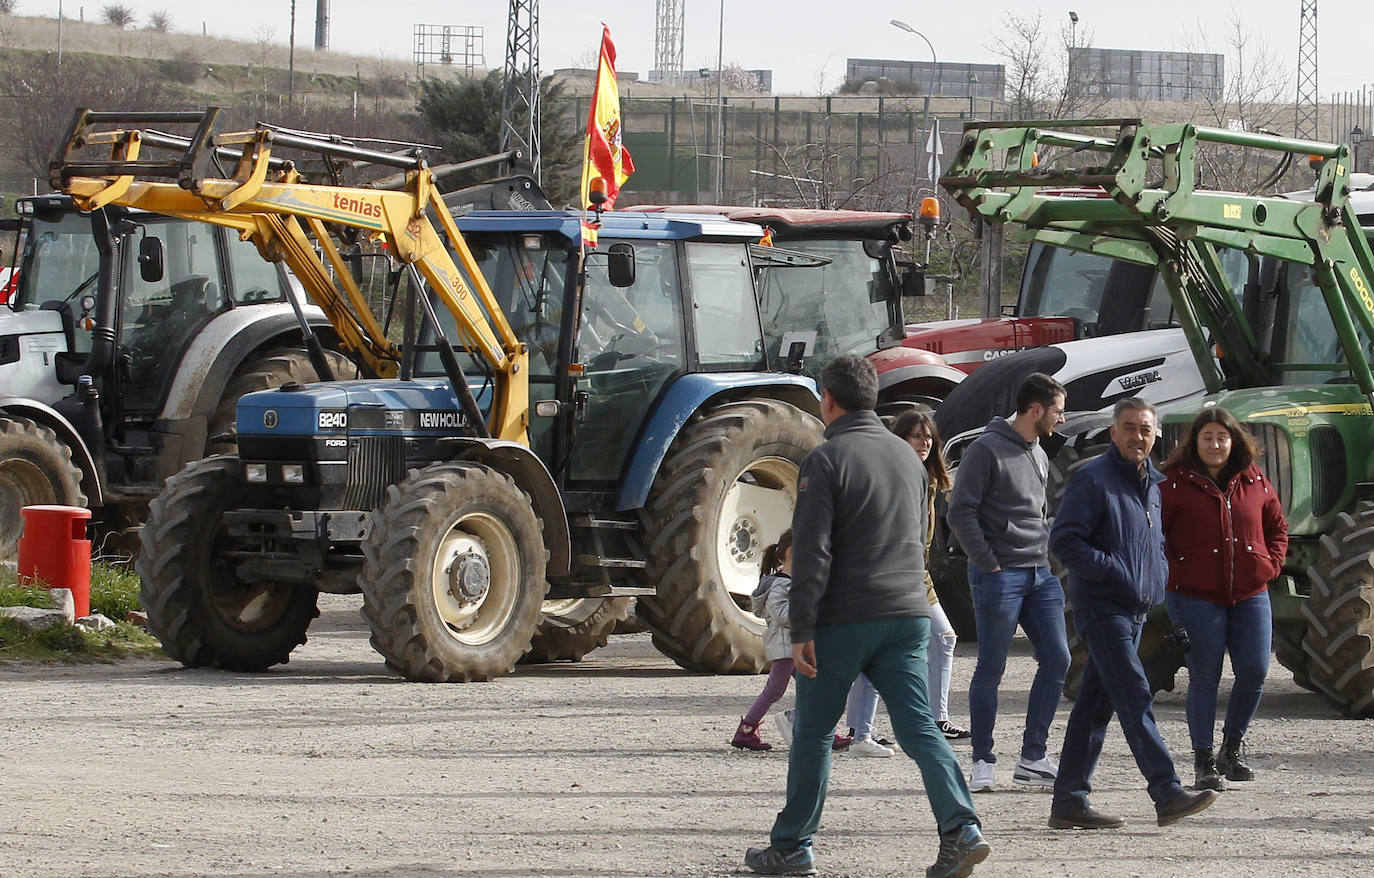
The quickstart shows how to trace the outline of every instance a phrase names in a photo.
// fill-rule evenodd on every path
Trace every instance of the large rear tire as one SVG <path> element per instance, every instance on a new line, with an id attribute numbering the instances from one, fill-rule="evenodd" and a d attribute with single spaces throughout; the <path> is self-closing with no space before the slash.
<path id="1" fill-rule="evenodd" d="M 20 511 L 26 505 L 46 505 L 86 506 L 86 498 L 81 489 L 82 473 L 74 464 L 70 450 L 50 428 L 21 417 L 0 415 L 0 560 L 13 560 L 17 555 L 18 543 L 22 533 L 23 521 Z"/>
<path id="2" fill-rule="evenodd" d="M 148 616 L 149 628 L 162 642 L 165 653 L 188 667 L 204 666 L 240 671 L 259 671 L 288 661 L 293 648 L 306 642 L 307 626 L 319 615 L 316 589 L 297 584 L 246 582 L 240 580 L 225 553 L 231 546 L 222 526 L 223 514 L 241 503 L 244 491 L 239 460 L 231 456 L 217 456 L 194 462 L 168 480 L 162 492 L 151 503 L 147 522 L 141 534 L 141 550 L 136 566 L 141 579 L 140 600 Z"/>
<path id="3" fill-rule="evenodd" d="M 595 649 L 606 645 L 609 637 L 629 614 L 630 598 L 577 598 L 573 599 L 545 601 L 542 606 L 542 620 L 531 642 L 529 651 L 520 661 L 524 664 L 533 664 L 566 661 L 576 662 Z"/>
<path id="4" fill-rule="evenodd" d="M 275 389 L 289 382 L 305 384 L 321 380 L 313 366 L 306 350 L 285 348 L 272 350 L 241 364 L 227 385 L 219 403 L 209 422 L 206 437 L 206 454 L 226 454 L 236 452 L 236 424 L 237 404 L 240 397 L 249 392 Z M 356 367 L 344 355 L 332 350 L 325 350 L 325 356 L 338 380 L 356 375 Z"/>
<path id="5" fill-rule="evenodd" d="M 389 488 L 382 504 L 373 512 L 370 532 L 362 547 L 365 561 L 358 581 L 364 596 L 363 614 L 372 628 L 371 642 L 390 667 L 410 680 L 426 682 L 486 681 L 510 672 L 529 647 L 541 617 L 541 604 L 549 586 L 545 577 L 547 557 L 540 524 L 528 497 L 508 477 L 480 464 L 436 463 L 410 473 L 404 481 Z"/>
<path id="6" fill-rule="evenodd" d="M 656 596 L 638 598 L 638 614 L 653 633 L 654 646 L 685 669 L 710 673 L 758 673 L 766 666 L 762 638 L 765 623 L 748 611 L 750 593 L 758 584 L 762 551 L 790 527 L 800 462 L 823 439 L 821 422 L 791 405 L 774 399 L 725 404 L 704 412 L 681 430 L 655 480 L 647 506 L 648 581 L 656 584 Z"/>
<path id="7" fill-rule="evenodd" d="M 1174 628 L 1163 608 L 1158 608 L 1148 616 L 1143 629 L 1138 654 L 1153 693 L 1175 690 L 1177 671 L 1185 665 L 1185 654 L 1168 638 Z M 1075 700 L 1088 655 L 1087 648 L 1080 638 L 1075 628 L 1071 610 L 1066 610 L 1066 629 L 1071 658 L 1070 666 L 1066 676 L 1063 692 L 1065 699 Z"/>
<path id="8" fill-rule="evenodd" d="M 928 560 L 929 573 L 941 606 L 960 640 L 974 643 L 977 639 L 976 621 L 968 575 L 968 561 L 966 555 L 958 548 L 946 519 L 947 503 L 943 497 L 936 497 L 936 519 L 929 524 L 934 530 Z"/>
<path id="9" fill-rule="evenodd" d="M 1320 539 L 1321 550 L 1317 563 L 1308 569 L 1312 593 L 1302 606 L 1308 627 L 1302 646 L 1310 659 L 1310 681 L 1331 701 L 1347 714 L 1356 717 L 1374 717 L 1374 504 L 1362 503 L 1352 512 L 1340 514 L 1335 530 Z"/>

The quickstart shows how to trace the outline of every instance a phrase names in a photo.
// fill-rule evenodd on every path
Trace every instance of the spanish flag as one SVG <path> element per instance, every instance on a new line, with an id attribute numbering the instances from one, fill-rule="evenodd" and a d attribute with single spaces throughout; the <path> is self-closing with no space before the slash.
<path id="1" fill-rule="evenodd" d="M 591 179 L 599 176 L 604 180 L 607 199 L 603 207 L 608 210 L 613 207 L 621 187 L 634 171 L 634 164 L 628 151 L 622 145 L 621 115 L 615 66 L 616 55 L 608 27 L 604 23 L 596 85 L 590 104 L 581 183 L 581 198 L 583 208 L 590 206 L 589 195 Z"/>

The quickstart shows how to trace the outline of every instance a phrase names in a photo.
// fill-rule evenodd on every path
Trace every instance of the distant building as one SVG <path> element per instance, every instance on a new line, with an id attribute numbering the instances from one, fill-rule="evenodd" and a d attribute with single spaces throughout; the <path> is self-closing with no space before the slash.
<path id="1" fill-rule="evenodd" d="M 906 83 L 912 85 L 917 93 L 934 97 L 969 97 L 1001 100 L 1004 96 L 1006 75 L 1004 64 L 960 63 L 851 58 L 846 61 L 846 78 L 850 81 L 861 82 L 886 78 L 896 83 Z"/>
<path id="2" fill-rule="evenodd" d="M 1071 68 L 1072 81 L 1088 95 L 1113 100 L 1170 101 L 1188 102 L 1220 99 L 1224 86 L 1224 55 L 1208 53 L 1173 52 L 1085 47 L 1074 50 Z"/>

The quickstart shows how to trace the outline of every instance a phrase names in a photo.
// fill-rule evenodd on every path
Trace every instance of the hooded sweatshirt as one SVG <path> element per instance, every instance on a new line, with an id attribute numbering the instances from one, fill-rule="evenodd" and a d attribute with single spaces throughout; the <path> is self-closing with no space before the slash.
<path id="1" fill-rule="evenodd" d="M 991 420 L 982 436 L 973 442 L 960 460 L 946 518 L 970 562 L 985 573 L 1003 567 L 1048 567 L 1048 539 L 1049 529 L 1046 506 L 1047 456 L 1037 441 L 1027 442 L 1004 417 Z"/>

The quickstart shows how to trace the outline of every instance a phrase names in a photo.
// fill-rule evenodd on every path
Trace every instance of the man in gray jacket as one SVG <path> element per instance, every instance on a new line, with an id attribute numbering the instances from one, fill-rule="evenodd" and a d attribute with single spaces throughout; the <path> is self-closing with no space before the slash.
<path id="1" fill-rule="evenodd" d="M 1064 621 L 1064 594 L 1058 579 L 1049 571 L 1046 490 L 1048 459 L 1038 440 L 1050 436 L 1063 419 L 1065 389 L 1050 376 L 1034 372 L 1017 392 L 1017 413 L 1010 421 L 999 417 L 989 423 L 984 434 L 972 443 L 960 461 L 947 513 L 948 524 L 968 557 L 968 573 L 978 634 L 978 657 L 970 686 L 969 703 L 973 763 L 969 785 L 974 793 L 995 788 L 993 731 L 996 723 L 998 692 L 1015 629 L 1019 623 L 1033 646 L 1038 669 L 1031 687 L 1020 756 L 1012 780 L 1026 786 L 1053 787 L 1059 766 L 1046 751 L 1046 742 L 1070 660 Z"/>
<path id="2" fill-rule="evenodd" d="M 811 841 L 820 821 L 830 769 L 833 729 L 844 710 L 851 685 L 861 672 L 874 684 L 886 704 L 899 746 L 918 764 L 940 834 L 939 853 L 926 878 L 965 876 L 990 853 L 956 758 L 936 724 L 928 701 L 926 652 L 929 635 L 929 607 L 923 590 L 926 514 L 926 470 L 910 445 L 887 430 L 875 413 L 878 380 L 873 365 L 861 356 L 845 355 L 828 362 L 821 375 L 821 411 L 827 440 L 802 461 L 793 521 L 793 577 L 790 593 L 790 618 L 797 687 L 785 806 L 774 823 L 768 848 L 748 848 L 744 863 L 756 873 L 803 876 L 815 872 Z"/>

